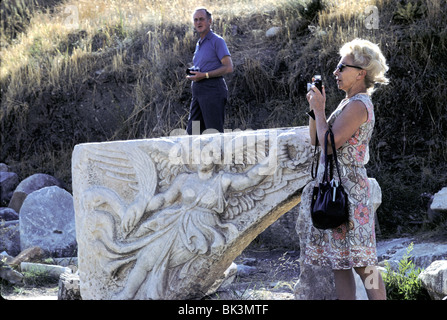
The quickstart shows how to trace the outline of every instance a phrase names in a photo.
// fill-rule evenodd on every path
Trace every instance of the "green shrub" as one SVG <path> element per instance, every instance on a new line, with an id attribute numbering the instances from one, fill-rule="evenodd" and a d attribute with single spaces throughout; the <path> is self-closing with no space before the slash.
<path id="1" fill-rule="evenodd" d="M 430 300 L 427 292 L 422 285 L 422 283 L 418 277 L 421 272 L 421 268 L 416 268 L 415 265 L 411 259 L 411 252 L 413 249 L 413 243 L 411 243 L 407 249 L 406 253 L 399 262 L 397 271 L 392 270 L 390 264 L 386 261 L 386 274 L 384 274 L 383 279 L 385 283 L 387 294 L 387 298 L 390 300 Z"/>

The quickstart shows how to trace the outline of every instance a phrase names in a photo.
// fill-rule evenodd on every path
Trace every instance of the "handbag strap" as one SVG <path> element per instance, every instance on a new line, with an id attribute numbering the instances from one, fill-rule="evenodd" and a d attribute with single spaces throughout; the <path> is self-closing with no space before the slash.
<path id="1" fill-rule="evenodd" d="M 318 139 L 318 135 L 316 134 L 314 151 L 314 155 L 312 163 L 311 171 L 311 175 L 312 179 L 315 179 L 317 175 L 318 171 L 319 163 L 319 157 L 317 157 Z M 314 165 L 316 163 L 315 167 L 314 169 Z"/>
<path id="2" fill-rule="evenodd" d="M 324 150 L 325 168 L 323 178 L 323 182 L 330 182 L 330 178 L 328 176 L 329 159 L 328 154 L 328 137 L 330 130 L 331 129 L 328 129 L 325 134 L 324 145 Z"/>
<path id="3" fill-rule="evenodd" d="M 333 177 L 332 168 L 332 159 L 335 163 L 336 167 L 339 178 L 339 182 L 340 186 L 342 184 L 341 180 L 341 176 L 339 167 L 334 138 L 334 135 L 330 126 L 325 134 L 325 170 L 323 179 L 326 181 L 330 182 L 330 179 L 331 181 Z M 328 148 L 327 142 L 328 140 L 328 136 L 330 136 L 332 149 L 332 156 L 330 160 L 327 152 Z M 328 172 L 329 162 L 331 162 L 331 168 L 330 177 L 328 177 Z"/>

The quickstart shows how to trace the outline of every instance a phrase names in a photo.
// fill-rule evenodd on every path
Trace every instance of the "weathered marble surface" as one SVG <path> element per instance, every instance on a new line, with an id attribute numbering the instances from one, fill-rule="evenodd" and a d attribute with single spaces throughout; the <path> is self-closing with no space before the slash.
<path id="1" fill-rule="evenodd" d="M 310 179 L 310 166 L 312 154 L 307 127 L 235 132 L 197 136 L 176 136 L 154 139 L 82 144 L 75 147 L 72 159 L 73 192 L 75 209 L 81 293 L 82 299 L 189 299 L 200 298 L 226 270 L 232 262 L 253 239 L 286 212 L 299 203 L 301 191 Z"/>

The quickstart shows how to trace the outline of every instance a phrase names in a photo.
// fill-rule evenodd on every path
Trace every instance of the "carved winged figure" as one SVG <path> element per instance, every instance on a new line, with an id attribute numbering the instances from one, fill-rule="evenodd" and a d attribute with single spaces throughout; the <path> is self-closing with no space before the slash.
<path id="1" fill-rule="evenodd" d="M 119 194 L 119 190 L 96 186 L 89 188 L 86 193 L 84 203 L 88 210 L 105 213 L 110 216 L 111 225 L 95 232 L 99 244 L 105 247 L 102 265 L 111 278 L 117 279 L 119 290 L 112 298 L 119 299 L 163 299 L 172 281 L 184 277 L 198 256 L 217 252 L 224 249 L 228 240 L 234 238 L 237 232 L 236 226 L 222 217 L 230 218 L 224 214 L 228 206 L 227 195 L 230 191 L 233 194 L 258 185 L 266 178 L 272 179 L 276 166 L 270 169 L 270 175 L 265 172 L 271 163 L 288 156 L 274 148 L 263 161 L 244 172 L 236 173 L 217 171 L 214 164 L 199 164 L 195 171 L 190 170 L 184 165 L 179 165 L 175 168 L 166 160 L 166 151 L 172 142 L 163 141 L 164 147 L 154 148 L 149 151 L 134 147 L 125 151 L 109 150 L 105 147 L 97 150 L 88 156 L 103 169 L 105 179 L 113 179 L 132 187 L 135 193 L 131 195 Z M 172 181 L 165 187 L 160 187 L 162 181 L 158 178 L 163 174 L 171 177 L 162 177 Z M 122 197 L 134 199 L 127 204 Z M 254 198 L 262 196 L 254 191 Z M 254 201 L 244 198 L 244 203 Z"/>

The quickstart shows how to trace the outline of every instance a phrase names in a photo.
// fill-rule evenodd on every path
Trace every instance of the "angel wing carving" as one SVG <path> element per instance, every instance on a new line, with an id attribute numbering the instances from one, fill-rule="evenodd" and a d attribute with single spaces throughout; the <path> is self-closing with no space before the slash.
<path id="1" fill-rule="evenodd" d="M 97 209 L 101 206 L 108 205 L 110 208 L 109 212 L 119 219 L 122 218 L 128 204 L 123 198 L 135 198 L 141 195 L 149 198 L 153 196 L 157 187 L 157 171 L 154 163 L 148 154 L 136 146 L 131 145 L 125 150 L 118 150 L 113 148 L 113 144 L 104 144 L 89 148 L 87 159 L 96 166 L 96 171 L 103 175 L 91 177 L 93 186 L 86 190 L 84 203 L 92 209 Z M 132 190 L 135 194 L 125 194 L 122 190 L 128 190 Z M 105 180 L 108 180 L 110 188 L 103 187 Z M 95 186 L 95 181 L 99 184 Z"/>
<path id="2" fill-rule="evenodd" d="M 223 215 L 223 219 L 227 220 L 231 220 L 245 212 L 246 212 L 255 208 L 257 202 L 263 200 L 267 194 L 271 193 L 285 186 L 287 183 L 282 176 L 282 170 L 280 167 L 274 175 L 266 177 L 262 182 L 252 187 L 241 192 L 233 192 L 228 195 L 227 207 Z M 267 158 L 266 152 L 268 152 L 270 157 L 269 140 L 258 139 L 257 144 L 249 145 L 244 150 L 244 155 L 246 162 L 250 164 L 259 163 Z M 282 157 L 280 153 L 279 158 Z"/>

